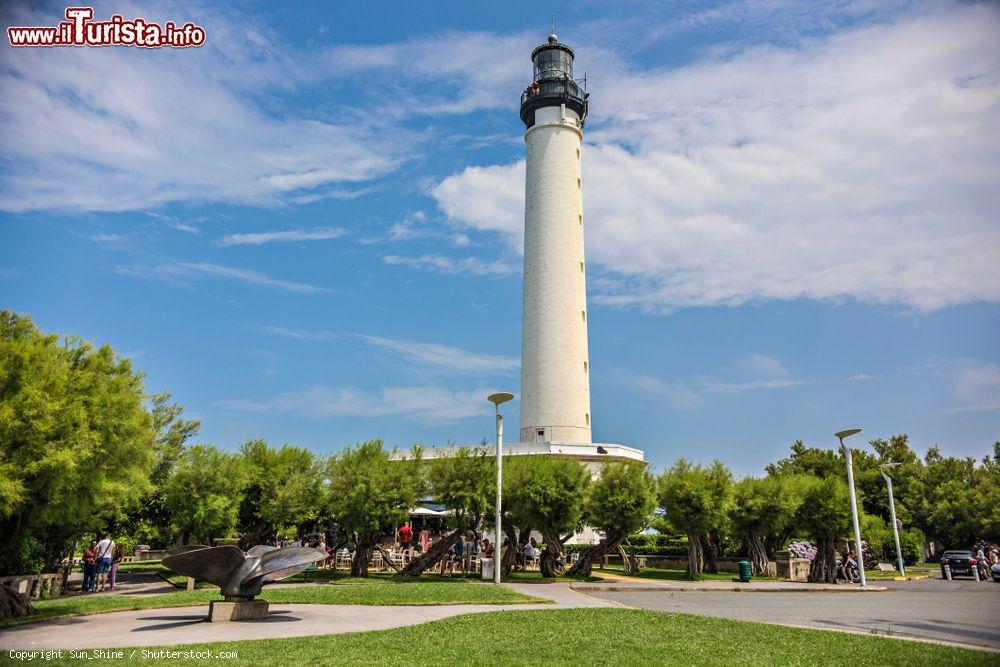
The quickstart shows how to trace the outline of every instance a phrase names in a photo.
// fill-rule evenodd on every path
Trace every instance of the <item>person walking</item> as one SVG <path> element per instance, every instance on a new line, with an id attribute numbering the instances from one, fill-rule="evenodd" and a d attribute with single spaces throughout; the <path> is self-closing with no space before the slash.
<path id="1" fill-rule="evenodd" d="M 84 550 L 82 559 L 83 567 L 83 582 L 81 586 L 81 592 L 93 592 L 95 588 L 96 554 L 97 540 L 92 539 L 87 549 Z"/>
<path id="2" fill-rule="evenodd" d="M 115 543 L 111 538 L 109 533 L 105 533 L 102 538 L 97 544 L 95 548 L 96 572 L 97 578 L 96 585 L 98 590 L 104 591 L 107 581 L 107 576 L 110 570 L 115 547 Z"/>

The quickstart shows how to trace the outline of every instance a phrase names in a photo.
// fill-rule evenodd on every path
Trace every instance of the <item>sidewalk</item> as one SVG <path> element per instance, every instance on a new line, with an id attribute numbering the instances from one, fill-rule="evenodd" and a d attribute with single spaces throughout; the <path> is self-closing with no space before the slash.
<path id="1" fill-rule="evenodd" d="M 522 584 L 504 584 L 519 592 L 551 600 L 554 604 L 382 606 L 291 604 L 273 603 L 267 620 L 218 624 L 205 622 L 208 606 L 163 608 L 93 614 L 24 624 L 0 630 L 0 648 L 27 650 L 145 647 L 167 645 L 334 634 L 386 629 L 415 625 L 458 615 L 484 612 L 538 610 L 583 607 L 616 607 L 621 605 L 573 592 L 566 585 Z"/>

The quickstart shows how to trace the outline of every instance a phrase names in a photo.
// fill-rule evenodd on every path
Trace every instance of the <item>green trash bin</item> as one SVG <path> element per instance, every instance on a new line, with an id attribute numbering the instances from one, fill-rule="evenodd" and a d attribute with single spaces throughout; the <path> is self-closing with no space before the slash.
<path id="1" fill-rule="evenodd" d="M 751 562 L 744 560 L 738 562 L 739 572 L 739 582 L 750 582 L 752 578 L 751 573 Z"/>

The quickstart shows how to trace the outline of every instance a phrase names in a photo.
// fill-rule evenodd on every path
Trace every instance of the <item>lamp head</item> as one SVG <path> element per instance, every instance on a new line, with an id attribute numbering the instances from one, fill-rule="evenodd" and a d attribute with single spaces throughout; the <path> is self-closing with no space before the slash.
<path id="1" fill-rule="evenodd" d="M 486 399 L 498 407 L 501 404 L 509 401 L 513 399 L 514 395 L 510 393 L 506 392 L 500 392 L 489 395 Z"/>
<path id="2" fill-rule="evenodd" d="M 835 437 L 841 440 L 861 432 L 861 428 L 851 428 L 835 433 Z"/>

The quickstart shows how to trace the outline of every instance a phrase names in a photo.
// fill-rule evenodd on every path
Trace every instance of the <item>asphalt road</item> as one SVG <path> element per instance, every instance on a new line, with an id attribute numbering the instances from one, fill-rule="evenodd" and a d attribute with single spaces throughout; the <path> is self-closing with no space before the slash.
<path id="1" fill-rule="evenodd" d="M 592 592 L 592 596 L 635 607 L 666 612 L 679 612 L 742 620 L 839 630 L 850 630 L 937 640 L 1000 649 L 1000 583 L 966 580 L 948 581 L 933 579 L 922 581 L 896 582 L 877 582 L 890 588 L 888 592 L 859 594 L 842 592 L 777 593 L 765 592 Z"/>

